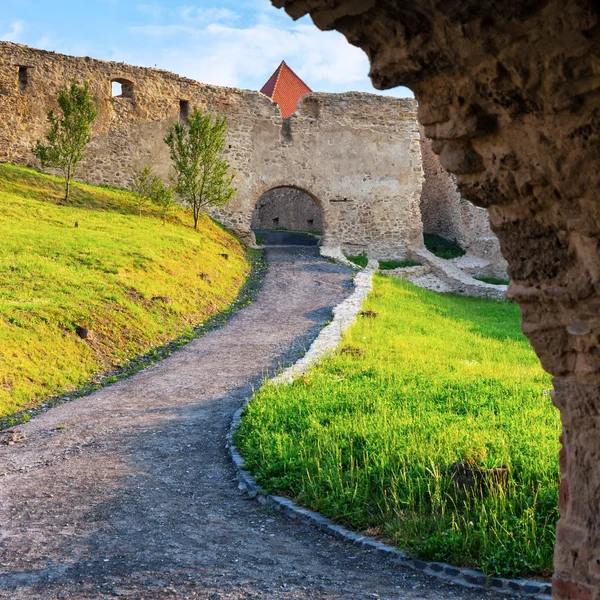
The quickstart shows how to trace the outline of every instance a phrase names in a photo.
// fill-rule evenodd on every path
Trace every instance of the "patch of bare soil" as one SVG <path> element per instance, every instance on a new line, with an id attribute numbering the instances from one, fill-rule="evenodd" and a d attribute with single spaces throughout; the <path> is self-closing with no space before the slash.
<path id="1" fill-rule="evenodd" d="M 254 387 L 273 369 L 298 358 L 330 317 L 332 307 L 351 293 L 350 270 L 319 259 L 316 250 L 275 248 L 267 251 L 269 268 L 260 298 L 222 327 L 194 341 L 156 365 L 114 385 L 44 413 L 19 429 L 16 439 L 0 444 L 0 598 L 20 599 L 189 598 L 215 599 L 403 599 L 492 598 L 492 594 L 451 587 L 404 569 L 313 528 L 267 510 L 240 494 L 224 445 L 231 416 Z"/>

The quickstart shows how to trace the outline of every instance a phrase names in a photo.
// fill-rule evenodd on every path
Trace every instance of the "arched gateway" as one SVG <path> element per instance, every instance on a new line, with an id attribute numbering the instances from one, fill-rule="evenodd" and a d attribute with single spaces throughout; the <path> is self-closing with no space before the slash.
<path id="1" fill-rule="evenodd" d="M 324 222 L 320 203 L 307 192 L 298 188 L 290 186 L 285 186 L 272 189 L 266 192 L 258 199 L 253 212 L 251 227 L 253 232 L 260 230 L 280 230 L 302 232 L 308 232 L 318 235 L 322 235 Z"/>

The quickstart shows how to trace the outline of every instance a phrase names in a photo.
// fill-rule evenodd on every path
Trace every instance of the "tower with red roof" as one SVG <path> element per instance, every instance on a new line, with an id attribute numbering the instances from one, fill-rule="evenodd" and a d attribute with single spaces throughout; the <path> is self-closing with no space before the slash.
<path id="1" fill-rule="evenodd" d="M 296 110 L 298 101 L 303 95 L 312 91 L 292 69 L 283 60 L 279 66 L 260 91 L 279 105 L 282 117 L 285 119 L 292 115 Z"/>

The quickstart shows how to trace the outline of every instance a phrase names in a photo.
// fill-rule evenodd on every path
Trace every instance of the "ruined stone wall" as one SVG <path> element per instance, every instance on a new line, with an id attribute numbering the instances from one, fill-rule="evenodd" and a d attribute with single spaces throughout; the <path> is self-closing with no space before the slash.
<path id="1" fill-rule="evenodd" d="M 284 187 L 268 191 L 260 198 L 256 205 L 252 220 L 252 229 L 275 229 L 280 228 L 293 230 L 323 232 L 323 223 L 320 209 L 308 194 L 294 188 Z"/>
<path id="2" fill-rule="evenodd" d="M 421 142 L 422 159 L 425 179 L 423 185 L 420 206 L 424 233 L 433 234 L 449 239 L 456 240 L 469 253 L 487 260 L 487 266 L 478 270 L 477 274 L 489 276 L 503 279 L 507 277 L 507 263 L 502 255 L 498 238 L 491 230 L 488 211 L 484 208 L 476 206 L 469 201 L 461 197 L 455 177 L 443 169 L 437 156 L 431 149 L 431 142 L 422 133 Z"/>
<path id="3" fill-rule="evenodd" d="M 317 201 L 323 216 L 324 245 L 354 251 L 366 250 L 373 258 L 403 257 L 407 244 L 419 244 L 422 236 L 419 208 L 422 174 L 415 100 L 395 99 L 360 93 L 307 95 L 294 116 L 282 121 L 278 107 L 261 93 L 202 84 L 167 72 L 90 59 L 65 56 L 0 41 L 0 160 L 35 164 L 30 148 L 46 129 L 46 111 L 54 105 L 58 89 L 73 80 L 88 81 L 100 113 L 93 127 L 93 138 L 78 176 L 89 183 L 127 186 L 133 169 L 149 163 L 165 178 L 169 169 L 168 147 L 162 142 L 168 128 L 179 118 L 181 101 L 228 116 L 228 136 L 225 152 L 236 174 L 237 194 L 227 208 L 212 214 L 247 240 L 253 239 L 250 229 L 254 205 L 265 191 L 287 185 L 306 191 Z M 127 97 L 111 97 L 111 80 L 126 81 Z M 19 69 L 27 68 L 27 84 L 19 83 Z"/>

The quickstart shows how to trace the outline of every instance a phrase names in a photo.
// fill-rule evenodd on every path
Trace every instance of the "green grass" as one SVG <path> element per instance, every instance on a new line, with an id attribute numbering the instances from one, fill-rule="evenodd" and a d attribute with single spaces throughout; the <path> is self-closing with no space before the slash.
<path id="1" fill-rule="evenodd" d="M 441 258 L 448 259 L 456 258 L 462 256 L 467 252 L 454 240 L 449 240 L 433 234 L 424 234 L 424 243 L 426 248 L 435 255 Z"/>
<path id="2" fill-rule="evenodd" d="M 409 259 L 410 260 L 398 261 L 400 260 L 379 261 L 379 270 L 391 270 L 399 268 L 403 268 L 416 266 L 420 266 L 420 263 Z"/>
<path id="3" fill-rule="evenodd" d="M 201 218 L 198 231 L 193 231 L 190 212 L 179 207 L 165 226 L 151 208 L 139 218 L 132 197 L 127 191 L 74 184 L 71 205 L 60 206 L 63 190 L 61 180 L 21 167 L 0 163 L 0 290 L 0 417 L 34 406 L 44 398 L 80 387 L 101 373 L 112 370 L 137 356 L 184 334 L 224 308 L 234 300 L 249 270 L 244 250 L 238 241 L 207 216 Z M 76 326 L 88 327 L 93 333 L 87 340 L 79 339 L 75 330 Z"/>
<path id="4" fill-rule="evenodd" d="M 436 294 L 385 276 L 375 276 L 374 288 L 363 309 L 377 312 L 378 317 L 361 317 L 345 336 L 341 349 L 291 385 L 266 385 L 257 393 L 245 412 L 235 440 L 258 482 L 272 493 L 284 494 L 355 529 L 376 534 L 406 550 L 410 555 L 484 569 L 487 574 L 503 576 L 550 575 L 557 510 L 559 416 L 550 399 L 551 380 L 519 329 L 519 309 L 514 303 Z M 483 493 L 454 489 L 450 465 L 462 461 L 483 469 L 507 466 L 509 475 L 508 484 L 492 486 Z"/>
<path id="5" fill-rule="evenodd" d="M 505 279 L 496 278 L 483 276 L 475 276 L 474 279 L 490 284 L 495 285 L 509 285 L 509 280 Z"/>
<path id="6" fill-rule="evenodd" d="M 256 244 L 260 246 L 264 245 L 266 241 L 266 234 L 255 234 Z"/>
<path id="7" fill-rule="evenodd" d="M 309 229 L 304 230 L 300 229 L 301 230 L 290 229 L 283 227 L 278 227 L 271 229 L 267 229 L 267 231 L 289 232 L 298 233 L 304 233 L 316 236 L 322 236 L 324 232 L 317 230 L 307 230 Z"/>
<path id="8" fill-rule="evenodd" d="M 345 255 L 348 260 L 361 267 L 364 268 L 367 266 L 368 262 L 368 258 L 367 253 L 363 252 L 361 254 L 355 255 Z"/>

